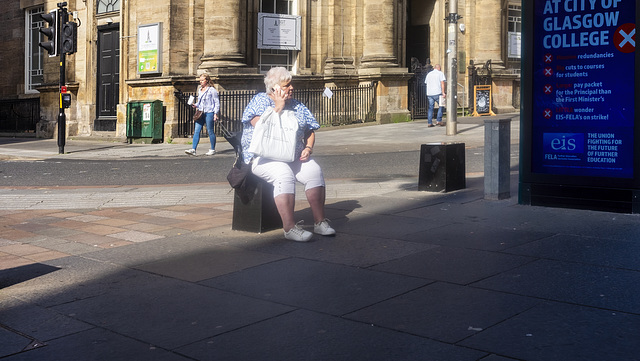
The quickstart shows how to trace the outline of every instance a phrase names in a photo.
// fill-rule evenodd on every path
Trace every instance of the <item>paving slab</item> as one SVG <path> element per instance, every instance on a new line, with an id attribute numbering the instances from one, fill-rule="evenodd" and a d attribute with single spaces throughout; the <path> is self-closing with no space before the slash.
<path id="1" fill-rule="evenodd" d="M 47 342 L 45 345 L 10 357 L 9 360 L 28 361 L 45 361 L 78 360 L 107 361 L 120 360 L 153 361 L 186 361 L 191 359 L 185 357 L 131 338 L 126 337 L 103 329 L 96 328 L 91 330 L 78 333 Z"/>
<path id="2" fill-rule="evenodd" d="M 361 213 L 352 213 L 348 218 L 348 222 L 341 227 L 341 233 L 351 235 L 355 234 L 369 236 L 393 239 L 404 239 L 407 235 L 419 232 L 425 232 L 432 228 L 439 226 L 435 221 L 425 221 L 419 218 L 401 217 L 392 215 Z"/>
<path id="3" fill-rule="evenodd" d="M 52 307 L 56 311 L 87 323 L 95 325 L 143 342 L 170 350 L 182 346 L 291 311 L 292 307 L 218 290 L 200 285 L 138 271 L 125 271 L 122 276 L 112 275 L 99 282 L 112 284 L 100 297 L 85 298 Z"/>
<path id="4" fill-rule="evenodd" d="M 37 265 L 53 270 L 37 277 L 29 279 L 2 289 L 2 295 L 8 297 L 16 297 L 26 302 L 34 303 L 43 307 L 49 307 L 86 298 L 95 298 L 105 293 L 112 287 L 127 278 L 126 269 L 120 266 L 76 256 L 72 256 L 49 261 Z"/>
<path id="5" fill-rule="evenodd" d="M 467 222 L 465 223 L 455 222 L 430 229 L 426 232 L 420 232 L 404 236 L 403 239 L 408 241 L 428 243 L 451 247 L 455 247 L 491 251 L 501 251 L 513 247 L 541 239 L 553 236 L 554 234 L 549 232 L 528 230 L 518 230 L 488 226 L 483 222 Z"/>
<path id="6" fill-rule="evenodd" d="M 245 250 L 233 247 L 223 246 L 216 246 L 189 254 L 182 254 L 171 257 L 166 257 L 161 260 L 136 266 L 137 269 L 156 274 L 192 282 L 197 282 L 249 268 L 276 261 L 286 258 L 286 256 L 281 256 L 273 254 Z"/>
<path id="7" fill-rule="evenodd" d="M 31 349 L 33 344 L 35 343 L 39 344 L 40 343 L 32 338 L 27 337 L 5 326 L 0 325 L 0 358 L 6 356 L 10 356 Z"/>
<path id="8" fill-rule="evenodd" d="M 84 255 L 100 261 L 108 262 L 128 267 L 134 267 L 139 265 L 152 263 L 184 254 L 206 251 L 211 247 L 226 244 L 230 241 L 243 235 L 234 235 L 234 231 L 228 229 L 224 232 L 220 232 L 215 235 L 205 235 L 195 234 L 188 232 L 179 232 L 173 235 L 143 243 L 136 243 L 124 248 L 115 248 L 103 250 L 97 250 L 92 254 Z"/>
<path id="9" fill-rule="evenodd" d="M 447 343 L 454 344 L 513 317 L 533 307 L 543 301 L 531 298 L 515 295 L 466 287 L 440 282 L 436 282 L 394 298 L 379 303 L 347 315 L 346 318 L 378 326 L 425 337 Z"/>
<path id="10" fill-rule="evenodd" d="M 516 359 L 505 357 L 500 356 L 493 354 L 490 355 L 484 358 L 482 358 L 482 361 L 517 361 Z"/>
<path id="11" fill-rule="evenodd" d="M 640 245 L 637 241 L 604 239 L 596 237 L 562 234 L 556 234 L 556 235 L 511 248 L 505 251 L 509 253 L 562 261 L 571 262 L 583 263 L 608 267 L 640 271 L 640 262 L 638 262 L 638 256 L 640 253 Z"/>
<path id="12" fill-rule="evenodd" d="M 375 270 L 404 275 L 465 285 L 482 280 L 492 276 L 497 275 L 534 261 L 535 258 L 460 248 L 439 246 L 425 251 L 394 260 L 372 267 Z"/>
<path id="13" fill-rule="evenodd" d="M 545 302 L 502 323 L 475 335 L 458 344 L 520 360 L 541 361 L 563 361 L 570 360 L 593 361 L 611 360 L 622 361 L 636 361 L 640 352 L 640 344 L 637 336 L 640 332 L 640 316 L 568 304 Z"/>
<path id="14" fill-rule="evenodd" d="M 95 328 L 94 326 L 59 313 L 51 309 L 39 306 L 13 298 L 8 297 L 2 299 L 2 305 L 3 311 L 0 317 L 0 322 L 5 326 L 13 330 L 17 330 L 21 331 L 23 335 L 29 335 L 29 338 L 42 345 L 56 339 Z"/>
<path id="15" fill-rule="evenodd" d="M 207 286 L 264 300 L 281 303 L 295 307 L 336 315 L 342 315 L 422 286 L 430 282 L 419 278 L 405 277 L 335 264 L 293 258 L 270 263 L 235 273 L 214 278 L 200 283 Z"/>
<path id="16" fill-rule="evenodd" d="M 640 272 L 590 265 L 540 259 L 475 283 L 472 286 L 557 301 L 594 307 L 623 312 L 640 314 L 640 295 L 636 287 L 640 282 Z"/>
<path id="17" fill-rule="evenodd" d="M 225 334 L 210 340 L 205 340 L 183 348 L 177 351 L 198 360 L 235 361 L 248 361 L 259 360 L 266 361 L 297 360 L 320 361 L 366 361 L 401 360 L 405 361 L 420 360 L 446 360 L 469 361 L 481 359 L 487 353 L 435 341 L 367 324 L 344 319 L 339 317 L 302 310 L 293 312 Z"/>
<path id="18" fill-rule="evenodd" d="M 444 201 L 436 194 L 426 194 L 425 192 L 407 191 L 402 190 L 382 194 L 375 196 L 366 197 L 356 200 L 344 200 L 339 203 L 327 202 L 327 208 L 343 209 L 351 212 L 358 213 L 380 214 L 385 215 L 402 214 L 405 212 L 410 215 L 415 209 L 432 205 L 440 204 Z"/>
<path id="19" fill-rule="evenodd" d="M 339 264 L 362 268 L 366 268 L 430 249 L 437 246 L 371 236 L 345 235 L 341 232 L 333 237 L 326 237 L 316 236 L 315 241 L 304 244 L 299 243 L 282 241 L 282 239 L 274 239 L 268 242 L 251 242 L 241 247 L 248 249 L 275 254 Z"/>

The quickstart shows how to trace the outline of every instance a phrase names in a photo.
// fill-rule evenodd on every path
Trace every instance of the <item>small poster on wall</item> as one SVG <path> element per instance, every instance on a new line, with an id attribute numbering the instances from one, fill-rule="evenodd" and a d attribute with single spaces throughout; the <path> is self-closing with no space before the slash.
<path id="1" fill-rule="evenodd" d="M 143 25 L 138 26 L 138 61 L 137 70 L 138 74 L 158 74 L 162 73 L 162 22 Z"/>
<path id="2" fill-rule="evenodd" d="M 143 121 L 150 121 L 151 119 L 151 105 L 150 103 L 146 103 L 144 104 L 143 105 Z"/>

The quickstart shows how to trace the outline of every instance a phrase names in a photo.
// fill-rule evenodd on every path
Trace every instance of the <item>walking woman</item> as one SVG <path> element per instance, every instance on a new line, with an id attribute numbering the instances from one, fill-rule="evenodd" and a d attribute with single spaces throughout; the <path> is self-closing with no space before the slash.
<path id="1" fill-rule="evenodd" d="M 200 75 L 199 80 L 200 86 L 198 92 L 198 98 L 196 104 L 193 105 L 196 109 L 202 111 L 201 117 L 195 121 L 195 127 L 192 144 L 192 149 L 185 150 L 185 153 L 189 155 L 196 156 L 196 151 L 200 138 L 200 134 L 203 127 L 206 123 L 207 130 L 210 142 L 210 150 L 205 155 L 215 155 L 216 137 L 214 131 L 214 122 L 218 120 L 218 113 L 220 109 L 220 104 L 218 91 L 214 88 L 214 84 L 209 75 L 205 73 Z"/>

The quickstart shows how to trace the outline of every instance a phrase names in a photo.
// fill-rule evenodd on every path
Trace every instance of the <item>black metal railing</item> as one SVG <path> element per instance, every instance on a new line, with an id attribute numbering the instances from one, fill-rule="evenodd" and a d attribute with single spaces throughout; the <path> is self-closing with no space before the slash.
<path id="1" fill-rule="evenodd" d="M 40 102 L 39 98 L 32 98 L 28 99 L 0 100 L 0 132 L 23 133 L 36 133 L 36 125 L 40 118 Z"/>
<path id="2" fill-rule="evenodd" d="M 377 81 L 359 86 L 329 88 L 332 94 L 330 98 L 325 94 L 325 89 L 296 89 L 293 96 L 307 106 L 314 115 L 321 126 L 329 126 L 376 121 L 377 108 L 376 95 Z M 242 90 L 238 91 L 225 91 L 220 93 L 221 108 L 220 113 L 220 121 L 223 127 L 232 132 L 240 131 L 242 127 L 241 121 L 244 110 L 257 91 L 253 90 Z M 195 110 L 187 103 L 190 95 L 196 96 L 196 93 L 184 93 L 176 90 L 175 95 L 178 101 L 178 136 L 183 137 L 189 137 L 193 135 L 194 125 L 192 118 Z M 216 134 L 221 134 L 221 125 L 217 122 L 214 129 Z"/>
<path id="3" fill-rule="evenodd" d="M 241 120 L 243 111 L 249 102 L 256 93 L 256 91 L 226 91 L 219 94 L 221 106 L 219 117 L 219 121 L 214 124 L 214 134 L 221 134 L 222 127 L 231 132 L 240 131 L 242 128 Z M 178 132 L 178 136 L 187 138 L 193 136 L 195 125 L 194 126 L 193 116 L 196 109 L 187 104 L 190 96 L 197 96 L 197 92 L 191 93 L 176 91 L 175 95 L 178 101 L 177 111 L 178 120 L 177 124 Z M 206 127 L 203 127 L 201 137 L 207 137 L 208 135 Z"/>
<path id="4" fill-rule="evenodd" d="M 421 69 L 415 70 L 414 76 L 410 79 L 408 84 L 409 102 L 409 109 L 412 119 L 426 118 L 428 115 L 428 99 L 426 93 L 425 79 L 428 72 Z"/>
<path id="5" fill-rule="evenodd" d="M 376 93 L 377 81 L 357 86 L 328 88 L 332 94 L 330 99 L 325 93 L 326 89 L 308 89 L 294 90 L 294 97 L 307 106 L 314 115 L 321 126 L 333 126 L 376 121 L 377 107 Z"/>
<path id="6" fill-rule="evenodd" d="M 234 132 L 243 130 L 241 121 L 244 110 L 254 96 L 258 92 L 254 90 L 238 90 L 236 91 L 225 91 L 220 94 L 220 102 L 221 104 L 220 117 L 223 124 L 229 131 Z"/>

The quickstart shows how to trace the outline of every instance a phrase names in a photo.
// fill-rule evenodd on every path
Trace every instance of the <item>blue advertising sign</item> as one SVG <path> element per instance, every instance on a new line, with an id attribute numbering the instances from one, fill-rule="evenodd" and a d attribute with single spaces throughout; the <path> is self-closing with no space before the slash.
<path id="1" fill-rule="evenodd" d="M 536 0 L 534 13 L 533 88 L 531 166 L 534 173 L 599 177 L 634 178 L 634 140 L 635 24 L 636 0 Z"/>

